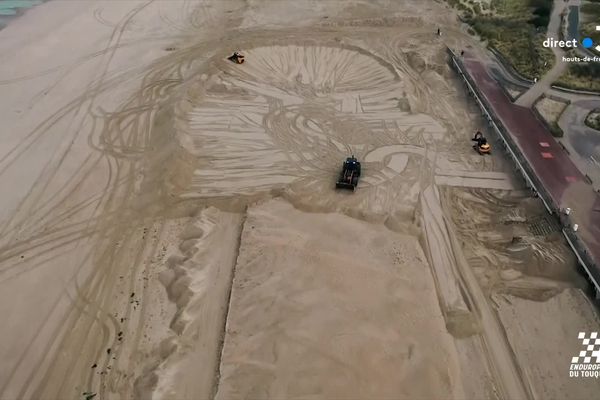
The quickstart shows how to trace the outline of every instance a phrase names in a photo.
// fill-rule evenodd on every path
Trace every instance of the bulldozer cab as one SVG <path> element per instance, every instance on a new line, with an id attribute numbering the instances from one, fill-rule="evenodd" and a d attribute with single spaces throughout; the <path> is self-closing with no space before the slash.
<path id="1" fill-rule="evenodd" d="M 336 188 L 343 188 L 348 189 L 355 190 L 358 183 L 359 178 L 361 174 L 361 165 L 359 161 L 353 156 L 347 158 L 343 163 L 342 170 L 340 173 L 339 179 L 336 183 Z"/>
<path id="2" fill-rule="evenodd" d="M 346 166 L 346 169 L 351 171 L 356 170 L 360 167 L 359 166 L 357 159 L 353 157 L 348 157 L 345 162 Z"/>

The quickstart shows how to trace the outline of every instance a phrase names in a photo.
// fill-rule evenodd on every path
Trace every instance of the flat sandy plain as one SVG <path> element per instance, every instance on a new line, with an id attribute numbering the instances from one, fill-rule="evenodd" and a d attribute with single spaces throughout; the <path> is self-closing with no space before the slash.
<path id="1" fill-rule="evenodd" d="M 540 203 L 530 198 L 499 150 L 489 158 L 472 153 L 470 135 L 484 124 L 445 60 L 445 47 L 480 49 L 481 45 L 464 33 L 451 9 L 436 1 L 191 1 L 51 1 L 32 9 L 0 31 L 0 330 L 0 399 L 82 399 L 93 393 L 97 399 L 153 398 L 160 399 L 314 398 L 429 399 L 592 399 L 600 391 L 600 380 L 568 378 L 569 360 L 581 350 L 577 332 L 598 330 L 600 321 L 570 252 Z M 363 162 L 363 176 L 356 193 L 334 191 L 334 183 L 343 159 L 353 153 Z M 247 56 L 243 66 L 228 62 L 225 57 L 237 49 Z"/>

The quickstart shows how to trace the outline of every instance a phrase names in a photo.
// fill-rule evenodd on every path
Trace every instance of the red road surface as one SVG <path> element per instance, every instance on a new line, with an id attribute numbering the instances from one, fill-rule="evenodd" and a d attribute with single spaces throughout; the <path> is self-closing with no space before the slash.
<path id="1" fill-rule="evenodd" d="M 583 174 L 579 171 L 566 152 L 554 139 L 551 134 L 537 118 L 530 109 L 514 105 L 499 85 L 490 75 L 484 65 L 477 60 L 465 57 L 463 64 L 479 90 L 514 140 L 553 202 L 556 207 L 562 209 L 568 207 L 572 209 L 572 220 L 579 225 L 578 235 L 584 243 L 596 266 L 600 266 L 600 195 L 586 182 Z"/>

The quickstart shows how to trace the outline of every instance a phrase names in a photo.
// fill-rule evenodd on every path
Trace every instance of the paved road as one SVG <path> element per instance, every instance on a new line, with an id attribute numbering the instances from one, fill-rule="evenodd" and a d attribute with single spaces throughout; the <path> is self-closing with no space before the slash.
<path id="1" fill-rule="evenodd" d="M 585 120 L 590 111 L 596 108 L 600 108 L 600 100 L 582 100 L 571 104 L 565 111 L 558 122 L 563 131 L 567 133 L 564 138 L 559 140 L 569 151 L 573 160 L 577 165 L 579 169 L 591 179 L 595 189 L 600 189 L 600 132 L 585 125 Z"/>
<path id="2" fill-rule="evenodd" d="M 562 61 L 562 58 L 565 53 L 562 48 L 555 47 L 551 48 L 555 56 L 555 63 L 552 69 L 547 73 L 533 86 L 516 100 L 516 104 L 525 107 L 531 107 L 536 100 L 550 89 L 552 84 L 564 73 L 568 66 L 568 63 Z M 559 34 L 561 27 L 561 15 L 568 4 L 563 0 L 554 0 L 554 5 L 548 26 L 547 33 L 548 37 L 559 41 L 560 36 Z"/>
<path id="3" fill-rule="evenodd" d="M 565 133 L 564 138 L 559 140 L 570 152 L 571 158 L 581 172 L 592 180 L 594 188 L 600 188 L 600 133 L 586 126 L 583 121 L 591 109 L 600 108 L 600 97 L 596 95 L 564 92 L 550 87 L 552 82 L 556 80 L 567 64 L 562 62 L 562 49 L 554 49 L 557 57 L 561 57 L 556 66 L 535 85 L 533 85 L 514 75 L 513 71 L 505 67 L 501 61 L 492 54 L 487 61 L 487 66 L 492 76 L 503 85 L 509 85 L 526 91 L 517 99 L 516 104 L 529 107 L 543 94 L 556 96 L 570 101 L 571 103 L 560 118 L 559 125 Z M 569 28 L 567 34 L 568 39 L 579 39 L 579 10 L 580 0 L 572 0 L 568 3 L 558 0 L 558 7 L 553 11 L 552 18 L 548 31 L 557 34 L 559 28 L 556 23 L 560 21 L 560 14 L 568 4 L 569 9 Z M 582 48 L 577 48 L 583 57 L 588 50 Z"/>
<path id="4" fill-rule="evenodd" d="M 509 84 L 515 87 L 522 90 L 528 90 L 532 85 L 533 87 L 533 82 L 524 79 L 518 76 L 511 70 L 494 54 L 490 53 L 488 66 L 493 77 L 504 84 Z"/>
<path id="5" fill-rule="evenodd" d="M 569 4 L 569 14 L 568 19 L 567 40 L 571 40 L 574 39 L 579 41 L 580 37 L 579 32 L 580 14 L 580 10 L 581 0 L 571 0 Z M 576 51 L 581 58 L 586 56 L 593 57 L 597 55 L 588 49 L 581 47 L 577 47 Z"/>
<path id="6" fill-rule="evenodd" d="M 594 191 L 592 186 L 587 183 L 585 177 L 576 166 L 569 156 L 555 140 L 530 109 L 513 104 L 504 92 L 498 83 L 489 73 L 484 63 L 466 54 L 463 61 L 464 66 L 474 82 L 497 116 L 508 131 L 531 167 L 557 209 L 563 209 L 567 207 L 572 209 L 571 217 L 573 222 L 579 224 L 579 229 L 577 233 L 585 244 L 591 257 L 596 265 L 600 265 L 600 194 Z M 600 269 L 595 268 L 592 272 L 596 278 L 600 277 Z"/>

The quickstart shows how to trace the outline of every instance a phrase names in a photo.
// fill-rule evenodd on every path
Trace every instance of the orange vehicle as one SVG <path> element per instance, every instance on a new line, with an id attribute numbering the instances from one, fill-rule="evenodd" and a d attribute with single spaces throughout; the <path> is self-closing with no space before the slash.
<path id="1" fill-rule="evenodd" d="M 491 154 L 491 147 L 487 140 L 479 130 L 475 135 L 472 140 L 476 142 L 477 143 L 473 145 L 473 147 L 478 153 L 482 155 L 487 154 Z"/>

